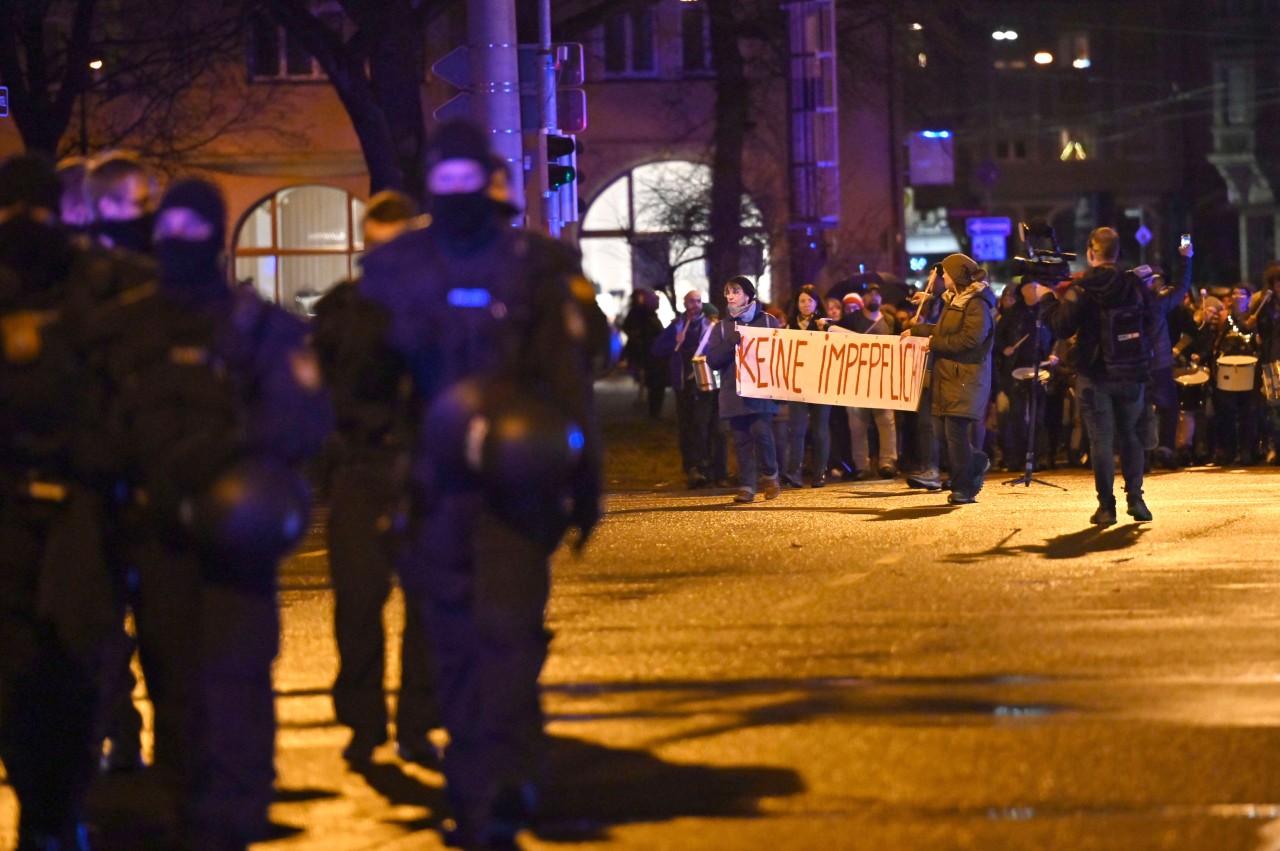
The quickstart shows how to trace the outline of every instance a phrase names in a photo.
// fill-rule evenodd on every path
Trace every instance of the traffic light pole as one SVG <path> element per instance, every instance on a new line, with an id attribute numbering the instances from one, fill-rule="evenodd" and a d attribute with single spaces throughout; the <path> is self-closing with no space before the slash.
<path id="1" fill-rule="evenodd" d="M 547 144 L 548 135 L 557 131 L 556 76 L 556 61 L 551 40 L 551 21 L 550 0 L 540 0 L 539 5 L 538 77 L 537 86 L 539 121 L 539 137 L 535 155 L 533 171 L 539 194 L 541 221 L 552 238 L 560 238 L 562 226 L 559 192 L 551 187 L 548 168 L 551 158 L 548 153 Z"/>
<path id="2" fill-rule="evenodd" d="M 492 132 L 491 146 L 494 153 L 507 164 L 510 174 L 512 203 L 521 209 L 525 207 L 525 178 L 521 126 L 517 32 L 514 0 L 467 0 L 468 59 L 474 97 L 471 102 L 472 119 Z"/>

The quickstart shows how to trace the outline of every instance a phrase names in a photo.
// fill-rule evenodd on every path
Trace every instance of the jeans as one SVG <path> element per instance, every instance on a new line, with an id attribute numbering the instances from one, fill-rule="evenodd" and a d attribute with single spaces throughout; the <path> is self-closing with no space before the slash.
<path id="1" fill-rule="evenodd" d="M 946 441 L 951 474 L 951 489 L 955 495 L 972 496 L 975 489 L 972 474 L 974 449 L 973 440 L 973 428 L 975 421 L 967 417 L 943 416 L 936 419 L 941 426 Z"/>
<path id="2" fill-rule="evenodd" d="M 1145 403 L 1145 385 L 1132 381 L 1094 381 L 1084 376 L 1077 376 L 1076 387 L 1083 418 L 1087 424 L 1091 443 L 1090 458 L 1095 480 L 1095 486 L 1100 505 L 1114 505 L 1115 452 L 1119 451 L 1125 488 L 1129 501 L 1143 496 L 1144 451 L 1138 425 Z"/>
<path id="3" fill-rule="evenodd" d="M 755 492 L 759 477 L 776 478 L 778 474 L 777 458 L 772 426 L 773 414 L 763 413 L 753 413 L 728 418 L 738 466 L 738 487 Z"/>
<path id="4" fill-rule="evenodd" d="M 800 402 L 791 402 L 790 407 L 790 446 L 788 454 L 787 477 L 799 482 L 803 463 L 805 437 L 812 422 L 812 470 L 814 478 L 826 474 L 830 445 L 829 419 L 831 407 L 826 405 L 809 404 Z"/>
<path id="5" fill-rule="evenodd" d="M 894 411 L 885 409 L 851 408 L 847 408 L 853 461 L 862 472 L 873 469 L 870 457 L 868 433 L 869 421 L 874 420 L 879 438 L 879 458 L 878 462 L 881 466 L 896 465 L 898 459 L 897 452 L 897 441 Z"/>

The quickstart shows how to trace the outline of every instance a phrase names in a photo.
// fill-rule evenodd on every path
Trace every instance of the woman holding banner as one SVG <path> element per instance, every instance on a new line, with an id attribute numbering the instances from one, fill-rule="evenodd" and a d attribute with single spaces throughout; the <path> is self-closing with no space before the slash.
<path id="1" fill-rule="evenodd" d="M 789 402 L 790 446 L 787 454 L 788 468 L 782 477 L 789 487 L 799 488 L 803 486 L 801 474 L 806 434 L 812 424 L 812 487 L 821 489 L 825 484 L 830 445 L 829 419 L 831 406 L 801 402 Z M 828 317 L 821 316 L 822 302 L 816 289 L 812 284 L 805 284 L 798 292 L 789 312 L 786 329 L 819 332 L 829 330 L 843 331 Z"/>
<path id="2" fill-rule="evenodd" d="M 758 480 L 763 479 L 765 500 L 775 499 L 779 494 L 781 485 L 771 421 L 781 405 L 772 399 L 743 397 L 737 393 L 735 355 L 740 337 L 738 330 L 739 324 L 765 328 L 778 328 L 780 323 L 762 309 L 756 298 L 756 288 L 749 278 L 739 274 L 728 281 L 723 288 L 729 316 L 716 325 L 712 333 L 706 356 L 708 365 L 717 370 L 720 376 L 719 404 L 720 418 L 728 421 L 738 466 L 738 490 L 733 499 L 734 503 L 745 504 L 754 501 Z"/>
<path id="3" fill-rule="evenodd" d="M 974 449 L 973 426 L 985 416 L 991 389 L 991 360 L 994 337 L 995 295 L 985 282 L 986 274 L 975 261 L 963 254 L 952 254 L 941 265 L 946 291 L 943 295 L 944 308 L 937 324 L 916 324 L 910 330 L 910 335 L 929 337 L 929 348 L 934 358 L 932 374 L 932 414 L 940 420 L 946 441 L 951 472 L 951 492 L 947 501 L 953 505 L 974 503 L 990 461 L 984 452 Z M 939 272 L 935 268 L 928 289 L 933 290 Z"/>

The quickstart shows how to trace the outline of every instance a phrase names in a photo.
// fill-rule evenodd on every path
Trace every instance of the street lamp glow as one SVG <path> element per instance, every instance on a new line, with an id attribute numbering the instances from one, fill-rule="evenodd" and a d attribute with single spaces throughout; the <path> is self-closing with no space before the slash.
<path id="1" fill-rule="evenodd" d="M 995 40 L 1004 40 L 1013 41 L 1018 38 L 1018 32 L 1011 30 L 997 30 L 992 33 L 992 38 Z"/>
<path id="2" fill-rule="evenodd" d="M 924 29 L 921 23 L 915 22 L 910 25 L 910 29 L 913 31 L 921 31 Z"/>
<path id="3" fill-rule="evenodd" d="M 1087 58 L 1076 58 L 1072 64 L 1075 69 L 1086 69 L 1091 67 L 1091 61 Z"/>
<path id="4" fill-rule="evenodd" d="M 88 67 L 93 70 L 101 70 L 104 64 L 102 59 L 96 59 L 89 62 Z"/>
<path id="5" fill-rule="evenodd" d="M 1035 54 L 1034 59 L 1035 63 L 1041 65 L 1047 65 L 1052 63 L 1054 58 L 1052 54 L 1046 51 L 1040 51 Z"/>

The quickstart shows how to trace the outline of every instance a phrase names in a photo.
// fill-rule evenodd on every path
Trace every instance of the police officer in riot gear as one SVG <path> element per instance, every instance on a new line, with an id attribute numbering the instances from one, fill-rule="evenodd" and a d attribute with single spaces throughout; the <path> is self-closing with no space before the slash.
<path id="1" fill-rule="evenodd" d="M 109 260 L 72 243 L 56 226 L 60 187 L 50 164 L 36 157 L 23 155 L 0 164 L 0 472 L 0 730 L 0 754 L 21 808 L 18 849 L 87 849 L 87 833 L 81 821 L 83 798 L 97 767 L 95 711 L 99 701 L 100 646 L 118 624 L 111 579 L 104 563 L 99 468 L 89 450 L 94 436 L 92 377 L 78 353 L 72 308 L 86 297 L 89 279 L 102 284 Z"/>
<path id="2" fill-rule="evenodd" d="M 171 186 L 162 199 L 156 216 L 155 253 L 161 267 L 158 285 L 128 292 L 94 314 L 95 349 L 113 384 L 110 438 L 129 462 L 134 514 L 124 530 L 139 580 L 135 611 L 141 660 L 155 711 L 155 765 L 178 791 L 181 848 L 238 849 L 264 836 L 274 777 L 274 708 L 270 668 L 278 648 L 278 612 L 274 593 L 276 564 L 306 529 L 307 495 L 296 466 L 319 450 L 333 419 L 303 322 L 244 288 L 230 290 L 223 265 L 226 207 L 216 186 L 189 179 Z"/>
<path id="3" fill-rule="evenodd" d="M 332 690 L 337 721 L 352 730 L 352 737 L 342 753 L 348 763 L 358 767 L 369 763 L 373 750 L 387 740 L 388 718 L 384 684 L 386 645 L 382 611 L 390 593 L 395 551 L 401 539 L 399 500 L 412 436 L 411 423 L 401 398 L 403 368 L 390 350 L 379 349 L 380 319 L 377 307 L 359 298 L 354 280 L 337 283 L 316 305 L 312 324 L 313 338 L 326 384 L 332 393 L 338 426 L 328 454 L 328 551 L 334 594 L 335 635 L 340 663 Z M 429 766 L 439 765 L 427 733 L 439 725 L 430 649 L 422 619 L 422 603 L 412 586 L 405 590 L 401 670 L 395 720 L 397 752 L 403 760 Z M 417 222 L 417 205 L 405 194 L 387 189 L 370 199 L 362 226 L 366 251 L 377 248 Z"/>
<path id="4" fill-rule="evenodd" d="M 502 226 L 503 211 L 489 192 L 495 164 L 484 131 L 463 121 L 442 125 L 428 147 L 431 226 L 405 234 L 365 256 L 360 293 L 383 309 L 386 342 L 404 362 L 423 431 L 412 457 L 413 541 L 401 576 L 405 584 L 417 584 L 427 597 L 425 618 L 436 655 L 441 707 L 450 742 L 443 758 L 447 792 L 456 822 L 445 841 L 465 848 L 513 848 L 515 832 L 529 821 L 547 766 L 537 681 L 548 650 L 543 615 L 549 592 L 549 558 L 567 528 L 577 526 L 584 541 L 599 519 L 600 457 L 593 417 L 587 346 L 590 299 L 575 258 L 561 245 L 534 234 Z M 530 480 L 506 465 L 561 472 L 543 478 L 532 492 L 516 492 Z M 433 427 L 461 422 L 448 446 L 434 439 Z"/>

